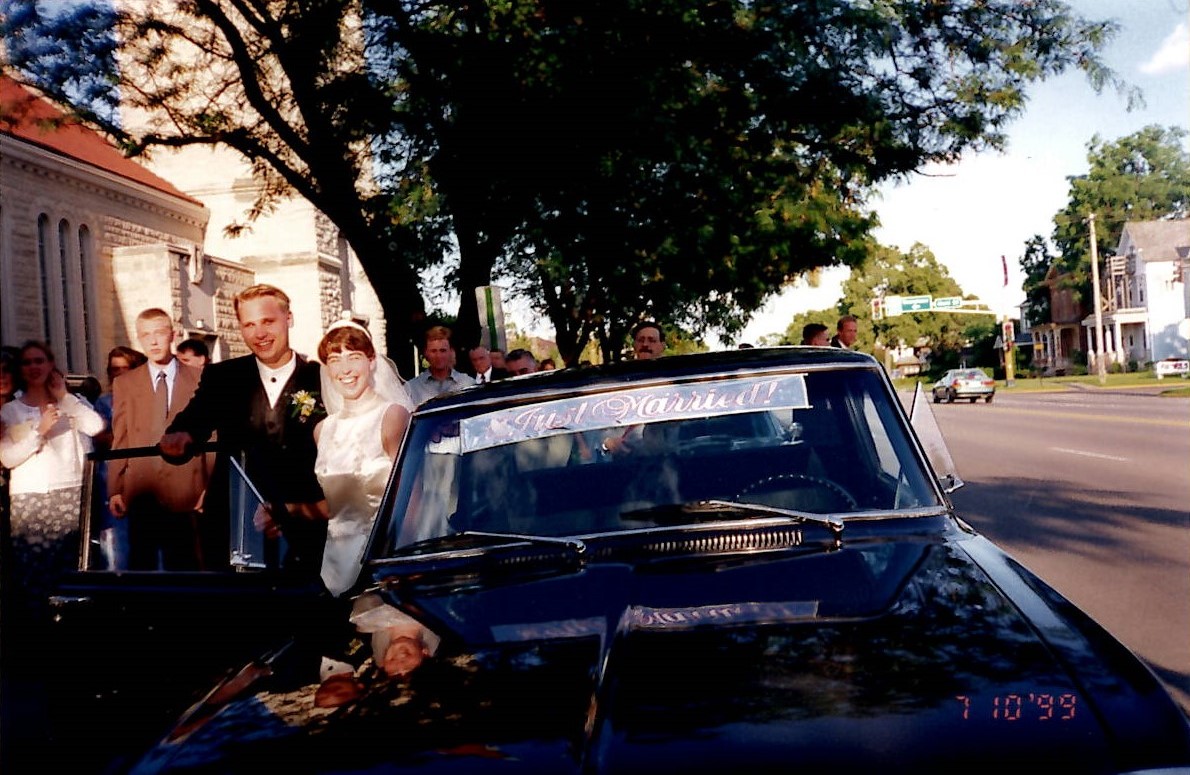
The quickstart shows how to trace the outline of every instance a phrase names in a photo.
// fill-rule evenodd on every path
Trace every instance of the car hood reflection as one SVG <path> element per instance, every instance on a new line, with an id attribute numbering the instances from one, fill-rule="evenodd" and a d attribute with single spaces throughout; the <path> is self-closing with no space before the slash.
<path id="1" fill-rule="evenodd" d="M 830 553 L 665 561 L 645 565 L 593 564 L 569 574 L 516 583 L 428 591 L 396 587 L 378 595 L 385 605 L 410 613 L 442 639 L 434 655 L 407 675 L 391 676 L 365 662 L 354 675 L 359 694 L 336 708 L 316 708 L 317 671 L 293 649 L 291 662 L 223 708 L 179 743 L 160 745 L 136 770 L 240 770 L 252 762 L 293 762 L 303 771 L 531 772 L 786 771 L 795 763 L 806 770 L 916 772 L 981 764 L 1061 762 L 1066 771 L 1095 772 L 1162 763 L 1163 719 L 1150 724 L 1153 745 L 1132 747 L 1130 762 L 1121 760 L 1100 717 L 1104 707 L 1126 702 L 1135 688 L 1119 679 L 1119 665 L 1104 665 L 1073 628 L 1059 647 L 1041 638 L 958 544 L 907 541 L 850 545 Z M 1076 684 L 1066 666 L 1072 659 L 1086 683 Z"/>

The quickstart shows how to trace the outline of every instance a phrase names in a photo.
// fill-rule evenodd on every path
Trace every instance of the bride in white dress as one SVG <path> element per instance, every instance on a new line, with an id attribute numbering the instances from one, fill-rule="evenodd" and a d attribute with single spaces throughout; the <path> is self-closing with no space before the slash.
<path id="1" fill-rule="evenodd" d="M 322 364 L 323 399 L 329 414 L 313 430 L 318 452 L 314 471 L 324 492 L 329 522 L 320 578 L 335 597 L 353 587 L 361 568 L 362 555 L 397 452 L 414 407 L 392 362 L 377 354 L 366 328 L 348 320 L 332 324 L 319 344 L 318 354 Z"/>

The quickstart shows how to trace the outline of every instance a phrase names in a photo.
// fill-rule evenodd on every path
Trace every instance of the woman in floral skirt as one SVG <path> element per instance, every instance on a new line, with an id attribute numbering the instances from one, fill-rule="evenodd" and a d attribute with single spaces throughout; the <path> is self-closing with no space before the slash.
<path id="1" fill-rule="evenodd" d="M 37 625 L 48 621 L 48 596 L 62 574 L 76 565 L 79 546 L 80 501 L 85 457 L 92 449 L 91 437 L 103 430 L 105 422 L 86 400 L 68 392 L 63 375 L 55 366 L 53 353 L 44 343 L 30 341 L 21 348 L 17 366 L 18 397 L 0 406 L 0 464 L 10 470 L 10 566 L 7 578 L 22 599 L 13 603 Z"/>

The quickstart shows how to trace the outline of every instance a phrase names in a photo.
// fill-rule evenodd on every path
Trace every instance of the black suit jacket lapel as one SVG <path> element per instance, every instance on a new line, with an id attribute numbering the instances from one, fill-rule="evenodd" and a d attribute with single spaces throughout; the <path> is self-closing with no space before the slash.
<path id="1" fill-rule="evenodd" d="M 295 353 L 297 361 L 296 367 L 285 384 L 276 404 L 276 417 L 284 429 L 292 425 L 299 426 L 310 430 L 326 414 L 320 391 L 320 381 L 319 376 L 321 367 L 317 364 L 308 361 L 302 356 Z M 308 417 L 302 417 L 298 408 L 293 402 L 293 396 L 300 391 L 305 391 L 316 399 L 316 410 Z"/>
<path id="2" fill-rule="evenodd" d="M 295 413 L 295 408 L 293 404 L 293 394 L 301 390 L 300 379 L 306 360 L 300 355 L 295 352 L 294 356 L 296 361 L 295 368 L 284 385 L 276 403 L 276 415 L 278 420 L 283 427 L 288 425 L 291 418 L 290 415 Z"/>
<path id="3" fill-rule="evenodd" d="M 244 398 L 249 408 L 249 414 L 248 419 L 250 427 L 261 433 L 266 432 L 269 407 L 267 393 L 264 387 L 256 359 L 252 356 L 246 359 L 242 381 L 246 394 Z"/>

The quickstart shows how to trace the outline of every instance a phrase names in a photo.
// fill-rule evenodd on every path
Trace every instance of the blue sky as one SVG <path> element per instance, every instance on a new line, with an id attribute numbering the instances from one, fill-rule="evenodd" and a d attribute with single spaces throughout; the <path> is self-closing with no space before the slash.
<path id="1" fill-rule="evenodd" d="M 1081 73 L 1068 74 L 1034 87 L 1024 114 L 1008 129 L 1009 145 L 1004 155 L 991 152 L 969 156 L 956 166 L 931 168 L 906 184 L 887 186 L 873 205 L 883 223 L 876 236 L 883 244 L 907 249 L 917 241 L 929 247 L 966 293 L 976 294 L 999 312 L 1016 315 L 1015 306 L 1024 300 L 1018 259 L 1033 234 L 1051 235 L 1053 216 L 1068 202 L 1068 176 L 1087 172 L 1087 145 L 1095 134 L 1110 142 L 1149 125 L 1190 127 L 1190 0 L 1071 0 L 1075 10 L 1087 18 L 1114 18 L 1123 28 L 1105 52 L 1106 63 L 1144 94 L 1146 106 L 1128 113 L 1124 98 L 1109 90 L 1096 95 Z M 790 288 L 773 300 L 755 317 L 738 341 L 757 342 L 762 335 L 783 332 L 794 313 L 832 306 L 841 295 L 839 287 L 849 270 L 828 270 L 819 288 Z M 1009 285 L 1004 286 L 1000 255 L 1008 257 Z"/>

